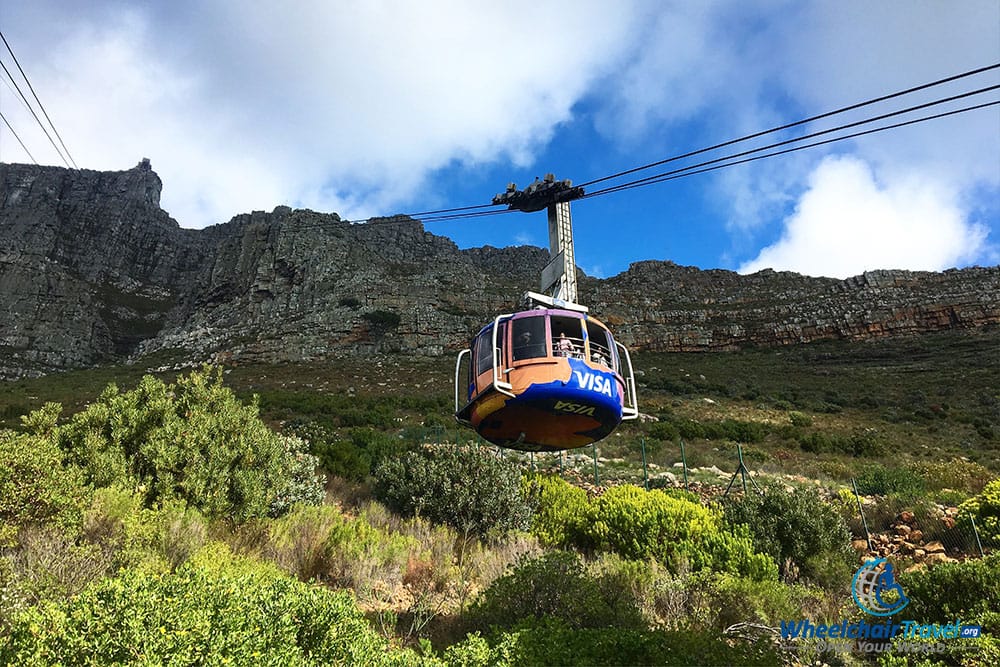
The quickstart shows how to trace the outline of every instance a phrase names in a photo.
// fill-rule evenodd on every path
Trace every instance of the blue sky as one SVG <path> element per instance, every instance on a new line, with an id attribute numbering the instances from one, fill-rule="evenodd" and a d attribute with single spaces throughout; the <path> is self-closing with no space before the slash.
<path id="1" fill-rule="evenodd" d="M 289 205 L 360 218 L 488 203 L 510 180 L 522 187 L 548 171 L 579 183 L 1000 61 L 1000 4 L 993 0 L 934 1 L 658 0 L 494 2 L 459 0 L 262 3 L 182 0 L 172 2 L 38 0 L 0 5 L 0 27 L 80 168 L 125 170 L 147 156 L 164 183 L 161 205 L 184 227 L 205 227 L 244 212 Z M 989 109 L 573 204 L 577 262 L 589 274 L 607 278 L 646 258 L 749 273 L 766 267 L 841 278 L 879 267 L 930 270 L 1000 261 L 1000 106 Z M 461 246 L 547 245 L 545 213 L 517 214 L 427 224 L 429 231 L 451 237 Z M 802 129 L 809 132 L 1000 83 L 1000 69 Z M 39 164 L 63 164 L 7 82 L 0 86 L 0 109 Z M 7 128 L 0 125 L 0 161 L 31 161 Z M 1000 100 L 994 91 L 971 99 L 968 104 Z M 17 74 L 7 52 L 0 59 Z"/>

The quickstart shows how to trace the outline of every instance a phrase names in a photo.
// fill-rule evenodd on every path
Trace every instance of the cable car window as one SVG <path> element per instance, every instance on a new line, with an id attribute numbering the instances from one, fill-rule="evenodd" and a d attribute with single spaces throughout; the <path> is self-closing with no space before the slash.
<path id="1" fill-rule="evenodd" d="M 582 332 L 582 319 L 560 316 L 552 316 L 551 321 L 553 355 L 561 357 L 568 357 L 583 358 L 584 342 Z"/>
<path id="2" fill-rule="evenodd" d="M 493 365 L 492 328 L 491 327 L 480 334 L 476 343 L 476 372 L 477 376 L 491 370 Z"/>
<path id="3" fill-rule="evenodd" d="M 588 321 L 587 328 L 589 343 L 590 361 L 608 368 L 613 368 L 613 358 L 611 352 L 611 346 L 608 331 L 594 322 Z"/>
<path id="4" fill-rule="evenodd" d="M 513 355 L 513 362 L 535 358 L 547 357 L 545 322 L 544 315 L 513 319 L 511 323 Z"/>
<path id="5" fill-rule="evenodd" d="M 509 351 L 507 340 L 507 322 L 504 321 L 499 324 L 497 339 L 497 346 L 501 349 L 500 359 L 498 363 L 502 366 L 508 363 Z"/>
<path id="6" fill-rule="evenodd" d="M 613 337 L 609 332 L 608 336 L 610 344 L 610 348 L 613 366 L 613 370 L 616 372 L 621 373 L 621 365 L 619 352 L 616 345 Z"/>

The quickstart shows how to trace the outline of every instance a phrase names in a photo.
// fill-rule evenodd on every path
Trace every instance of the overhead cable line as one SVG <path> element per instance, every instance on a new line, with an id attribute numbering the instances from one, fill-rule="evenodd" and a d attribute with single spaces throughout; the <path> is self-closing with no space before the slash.
<path id="1" fill-rule="evenodd" d="M 59 141 L 66 155 L 64 156 L 49 134 L 44 126 L 32 109 L 32 114 L 45 134 L 67 166 L 70 166 L 65 157 L 67 155 L 74 168 L 78 168 L 76 164 L 65 145 L 62 138 L 34 89 L 28 77 L 24 71 L 12 49 L 0 30 L 0 40 L 2 40 L 34 98 L 39 108 L 42 112 Z M 14 81 L 5 65 L 3 68 L 20 93 L 20 89 Z M 24 98 L 23 92 L 21 95 Z"/>
<path id="2" fill-rule="evenodd" d="M 673 171 L 638 179 L 622 185 L 631 187 L 655 181 L 662 176 L 707 166 L 798 142 L 868 124 L 972 96 L 1000 89 L 1000 85 L 994 85 L 903 109 L 862 120 L 760 147 L 681 168 Z M 607 188 L 586 194 L 583 198 L 588 198 L 619 189 L 620 185 Z M 864 132 L 835 138 L 834 142 L 865 135 L 871 132 Z M 920 119 L 916 122 L 921 122 L 953 114 L 941 114 Z M 878 130 L 897 128 L 912 123 L 903 123 L 885 127 Z M 965 108 L 959 112 L 975 110 L 984 106 L 983 105 Z M 830 141 L 811 144 L 803 147 L 814 147 Z"/>
<path id="3" fill-rule="evenodd" d="M 899 97 L 1000 68 L 1000 63 L 982 67 L 907 89 L 868 100 L 791 123 L 758 132 L 711 146 L 661 160 L 596 179 L 580 184 L 579 187 L 585 187 L 624 176 L 658 166 L 722 148 L 763 136 L 854 110 Z"/>
<path id="4" fill-rule="evenodd" d="M 678 169 L 654 176 L 588 193 L 582 199 L 599 196 L 677 179 L 692 175 L 701 174 L 766 158 L 794 152 L 902 127 L 990 107 L 1000 105 L 1000 100 L 993 101 L 885 126 L 778 151 L 706 167 L 718 161 L 714 160 Z M 734 155 L 722 160 L 732 160 L 738 156 Z M 746 155 L 756 151 L 749 151 L 738 155 Z"/>
<path id="5" fill-rule="evenodd" d="M 18 84 L 14 79 L 5 65 L 0 60 L 0 66 L 7 75 L 28 110 L 34 118 L 41 129 L 65 165 L 69 167 L 69 163 L 58 147 L 32 107 Z"/>
<path id="6" fill-rule="evenodd" d="M 7 118 L 3 114 L 0 110 L 0 116 L 7 127 L 18 142 L 21 146 L 24 151 L 36 166 L 38 163 L 30 152 L 25 145 L 11 125 Z"/>
<path id="7" fill-rule="evenodd" d="M 483 204 L 481 205 L 477 205 L 454 208 L 435 210 L 437 211 L 428 211 L 405 214 L 401 214 L 411 217 L 425 216 L 462 211 L 477 209 L 489 208 L 496 205 L 490 204 Z"/>
<path id="8" fill-rule="evenodd" d="M 587 199 L 694 175 L 706 173 L 763 159 L 791 153 L 851 139 L 1000 105 L 1000 100 L 992 101 L 869 129 L 759 155 L 754 154 L 828 134 L 860 126 L 975 95 L 1000 89 L 1000 84 L 941 99 L 863 120 L 761 147 L 737 153 L 587 193 L 580 199 Z M 476 209 L 490 208 L 490 205 L 478 205 L 409 215 L 405 214 L 384 218 L 361 220 L 341 220 L 353 224 L 403 224 L 415 221 L 425 223 L 472 219 L 517 212 L 509 209 L 485 211 Z M 294 229 L 306 229 L 327 227 L 322 223 L 297 224 Z"/>

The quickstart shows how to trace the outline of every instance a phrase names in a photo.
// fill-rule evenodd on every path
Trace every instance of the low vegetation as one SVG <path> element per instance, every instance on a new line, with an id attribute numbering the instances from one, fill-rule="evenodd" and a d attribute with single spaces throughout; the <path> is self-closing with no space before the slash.
<path id="1" fill-rule="evenodd" d="M 869 496 L 872 530 L 893 530 L 905 508 L 934 540 L 974 520 L 987 541 L 998 540 L 1000 508 L 995 442 L 1000 398 L 960 361 L 966 387 L 945 395 L 951 374 L 930 353 L 909 358 L 943 375 L 918 401 L 910 369 L 885 392 L 863 378 L 888 364 L 883 356 L 849 360 L 834 348 L 807 351 L 790 351 L 768 372 L 747 373 L 759 352 L 729 358 L 728 381 L 711 357 L 645 358 L 644 410 L 660 419 L 625 426 L 595 449 L 545 457 L 506 453 L 478 444 L 449 420 L 449 367 L 431 361 L 402 366 L 389 357 L 338 370 L 267 367 L 197 369 L 177 377 L 119 373 L 118 385 L 104 371 L 12 383 L 0 392 L 7 430 L 0 430 L 0 664 L 86 664 L 99 654 L 102 662 L 487 665 L 554 664 L 782 664 L 803 656 L 781 650 L 764 629 L 794 618 L 829 624 L 858 615 L 847 585 L 858 562 L 851 481 Z M 996 556 L 918 568 L 903 554 L 894 557 L 916 621 L 940 622 L 953 614 L 997 634 L 1000 577 Z M 735 470 L 737 443 L 762 490 L 719 496 Z M 829 374 L 789 386 L 777 377 L 798 354 Z M 1000 646 L 989 636 L 975 650 L 939 656 L 947 665 L 1000 656 Z M 696 494 L 681 490 L 681 441 Z M 856 664 L 853 656 L 815 654 L 828 664 Z M 413 385 L 434 387 L 418 397 Z M 921 448 L 941 435 L 937 449 Z"/>

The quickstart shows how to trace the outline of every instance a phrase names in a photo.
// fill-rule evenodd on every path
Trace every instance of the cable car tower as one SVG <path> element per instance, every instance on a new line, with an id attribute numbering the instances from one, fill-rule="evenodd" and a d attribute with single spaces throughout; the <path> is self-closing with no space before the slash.
<path id="1" fill-rule="evenodd" d="M 543 270 L 540 291 L 547 294 L 552 298 L 575 304 L 577 300 L 577 286 L 571 215 L 569 201 L 583 196 L 584 192 L 581 187 L 572 187 L 570 180 L 556 181 L 554 175 L 550 173 L 541 182 L 537 179 L 523 191 L 518 191 L 514 183 L 508 184 L 506 192 L 496 195 L 491 202 L 495 205 L 508 205 L 508 209 L 532 213 L 546 208 L 548 221 L 550 261 Z"/>
<path id="2" fill-rule="evenodd" d="M 638 417 L 633 368 L 627 348 L 615 341 L 607 327 L 589 314 L 588 308 L 577 303 L 576 269 L 569 202 L 584 195 L 583 189 L 549 174 L 520 191 L 513 182 L 492 201 L 526 213 L 547 209 L 551 260 L 542 271 L 540 291 L 525 293 L 521 311 L 499 315 L 476 335 L 469 348 L 459 353 L 455 373 L 455 419 L 475 429 L 485 439 L 500 446 L 525 451 L 556 451 L 584 446 L 606 437 L 623 421 Z M 468 361 L 463 393 L 462 370 L 465 357 Z"/>

